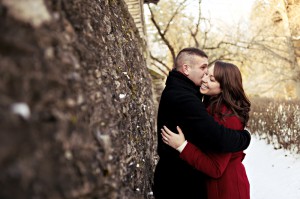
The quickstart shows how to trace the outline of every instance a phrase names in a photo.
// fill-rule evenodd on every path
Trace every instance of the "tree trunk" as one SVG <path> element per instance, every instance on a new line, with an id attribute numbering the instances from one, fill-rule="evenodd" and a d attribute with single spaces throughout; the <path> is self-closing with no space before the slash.
<path id="1" fill-rule="evenodd" d="M 0 198 L 12 199 L 43 198 L 152 198 L 150 193 L 156 143 L 154 109 L 151 82 L 143 55 L 143 45 L 132 19 L 123 0 L 72 0 L 29 0 L 25 1 L 11 0 L 1 0 L 0 5 L 0 170 Z"/>

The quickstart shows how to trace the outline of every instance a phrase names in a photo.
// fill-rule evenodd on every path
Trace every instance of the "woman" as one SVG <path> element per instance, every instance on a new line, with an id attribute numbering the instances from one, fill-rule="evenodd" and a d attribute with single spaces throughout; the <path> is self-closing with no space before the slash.
<path id="1" fill-rule="evenodd" d="M 209 177 L 207 181 L 207 189 L 208 199 L 250 199 L 250 188 L 248 179 L 242 161 L 246 155 L 242 151 L 234 153 L 229 153 L 219 154 L 208 152 L 203 152 L 191 143 L 186 141 L 180 128 L 177 127 L 179 134 L 175 134 L 166 127 L 162 131 L 163 142 L 176 149 L 180 152 L 180 157 L 198 170 L 204 173 Z M 245 94 L 243 89 L 241 73 L 235 65 L 224 62 L 218 61 L 208 69 L 208 73 L 202 79 L 202 83 L 200 88 L 200 92 L 205 95 L 204 101 L 207 106 L 207 110 L 214 118 L 217 122 L 228 128 L 239 130 L 243 130 L 249 120 L 250 103 Z"/>

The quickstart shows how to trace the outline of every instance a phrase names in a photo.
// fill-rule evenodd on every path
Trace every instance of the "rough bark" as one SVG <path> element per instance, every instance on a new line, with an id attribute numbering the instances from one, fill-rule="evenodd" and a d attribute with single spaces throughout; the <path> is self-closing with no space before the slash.
<path id="1" fill-rule="evenodd" d="M 49 198 L 151 198 L 150 192 L 155 150 L 154 110 L 151 83 L 143 54 L 143 47 L 132 19 L 123 0 L 46 0 L 29 0 L 25 1 L 11 0 L 0 0 L 0 172 L 0 198 L 12 199 Z"/>

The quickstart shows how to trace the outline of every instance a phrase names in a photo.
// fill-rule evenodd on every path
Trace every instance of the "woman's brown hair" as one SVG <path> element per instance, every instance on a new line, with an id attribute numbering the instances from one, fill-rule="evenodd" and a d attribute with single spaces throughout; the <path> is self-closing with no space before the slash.
<path id="1" fill-rule="evenodd" d="M 235 115 L 240 118 L 244 126 L 246 126 L 249 119 L 249 115 L 250 109 L 251 104 L 244 91 L 242 83 L 242 77 L 240 71 L 237 66 L 233 64 L 220 61 L 216 61 L 214 65 L 214 76 L 216 80 L 220 83 L 220 87 L 222 91 L 221 93 L 215 96 L 210 97 L 208 102 L 210 107 L 210 111 L 212 115 L 217 115 L 220 119 L 224 119 L 227 116 Z M 223 104 L 229 109 L 231 113 L 222 113 L 221 110 Z"/>

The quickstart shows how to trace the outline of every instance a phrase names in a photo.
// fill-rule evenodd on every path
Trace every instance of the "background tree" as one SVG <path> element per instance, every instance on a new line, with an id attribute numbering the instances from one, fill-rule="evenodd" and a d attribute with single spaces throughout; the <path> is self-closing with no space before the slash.
<path id="1" fill-rule="evenodd" d="M 244 77 L 245 88 L 249 94 L 254 95 L 284 97 L 292 97 L 299 96 L 297 89 L 299 85 L 299 67 L 296 60 L 296 55 L 292 40 L 284 1 L 279 2 L 271 0 L 267 1 L 257 0 L 253 6 L 251 15 L 248 23 L 238 23 L 233 26 L 224 23 L 220 25 L 216 23 L 211 19 L 202 15 L 202 1 L 200 0 L 191 8 L 192 1 L 186 0 L 178 0 L 172 3 L 164 0 L 161 0 L 157 6 L 148 5 L 149 13 L 148 19 L 149 41 L 152 63 L 157 68 L 165 74 L 172 68 L 173 61 L 178 51 L 184 47 L 193 46 L 203 49 L 209 56 L 210 63 L 219 59 L 234 63 L 240 68 Z"/>
<path id="2" fill-rule="evenodd" d="M 296 60 L 295 48 L 292 41 L 292 37 L 289 25 L 289 20 L 287 16 L 286 5 L 285 1 L 277 1 L 271 0 L 267 1 L 257 0 L 253 6 L 250 18 L 250 36 L 252 39 L 251 45 L 252 45 L 251 51 L 249 51 L 249 58 L 252 62 L 253 67 L 250 73 L 252 74 L 252 85 L 253 91 L 258 90 L 263 93 L 277 97 L 285 97 L 290 98 L 299 96 L 298 86 L 299 88 L 299 66 Z M 259 82 L 258 86 L 253 85 L 254 82 Z"/>
<path id="3" fill-rule="evenodd" d="M 161 1 L 156 7 L 148 5 L 150 15 L 148 21 L 152 21 L 148 25 L 150 45 L 151 57 L 155 63 L 159 68 L 167 71 L 172 68 L 172 63 L 179 50 L 185 47 L 190 46 L 198 47 L 204 50 L 209 54 L 211 62 L 219 59 L 239 62 L 243 62 L 243 56 L 239 55 L 241 47 L 245 48 L 244 42 L 239 41 L 241 33 L 238 28 L 234 34 L 229 27 L 222 27 L 220 28 L 213 25 L 210 19 L 202 16 L 201 5 L 201 0 L 198 1 L 197 7 L 199 7 L 192 12 L 188 12 L 187 7 L 190 2 L 186 0 L 176 1 L 175 3 L 166 1 Z M 224 28 L 228 29 L 224 32 Z M 236 35 L 235 38 L 232 34 Z M 220 34 L 221 31 L 224 34 Z"/>

